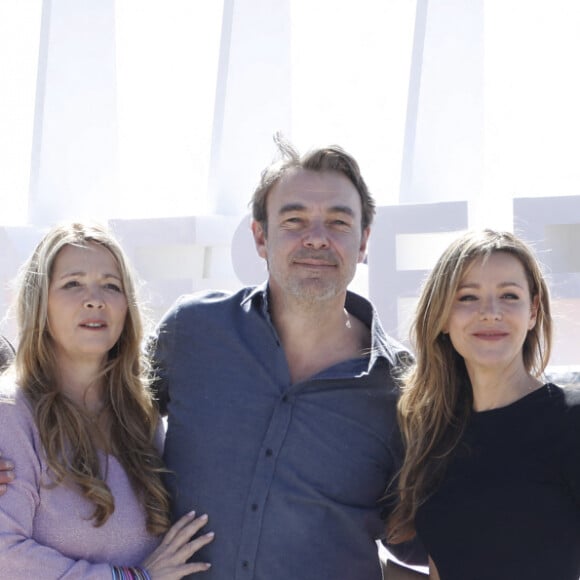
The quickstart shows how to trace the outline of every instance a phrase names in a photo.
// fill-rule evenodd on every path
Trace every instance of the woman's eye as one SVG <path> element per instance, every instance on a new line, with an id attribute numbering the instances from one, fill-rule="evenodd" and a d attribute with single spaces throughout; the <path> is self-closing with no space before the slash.
<path id="1" fill-rule="evenodd" d="M 461 302 L 466 302 L 473 301 L 477 300 L 477 297 L 473 295 L 463 295 L 458 298 L 458 300 Z"/>
<path id="2" fill-rule="evenodd" d="M 108 289 L 117 292 L 122 292 L 122 290 L 120 286 L 114 283 L 109 283 L 104 286 Z"/>
<path id="3" fill-rule="evenodd" d="M 78 281 L 74 280 L 72 280 L 67 282 L 63 285 L 64 290 L 65 289 L 77 287 L 80 285 Z"/>
<path id="4" fill-rule="evenodd" d="M 517 294 L 513 293 L 506 293 L 501 296 L 505 299 L 512 300 L 518 300 L 519 298 L 519 296 Z"/>

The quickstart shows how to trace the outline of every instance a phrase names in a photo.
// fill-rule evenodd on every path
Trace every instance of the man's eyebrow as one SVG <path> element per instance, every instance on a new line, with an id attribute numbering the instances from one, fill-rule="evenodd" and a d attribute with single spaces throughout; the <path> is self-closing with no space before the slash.
<path id="1" fill-rule="evenodd" d="M 295 211 L 303 211 L 307 208 L 304 204 L 298 203 L 289 203 L 282 206 L 279 211 L 279 214 L 282 214 Z"/>
<path id="2" fill-rule="evenodd" d="M 282 214 L 297 211 L 304 211 L 308 208 L 304 204 L 298 203 L 289 203 L 282 206 L 279 211 L 279 214 Z M 339 213 L 346 214 L 353 217 L 355 216 L 355 212 L 351 207 L 342 205 L 337 205 L 328 208 L 328 213 Z"/>
<path id="3" fill-rule="evenodd" d="M 355 213 L 353 209 L 352 208 L 348 206 L 339 205 L 337 206 L 332 206 L 330 209 L 330 213 L 341 213 L 346 214 L 354 218 L 355 214 Z"/>

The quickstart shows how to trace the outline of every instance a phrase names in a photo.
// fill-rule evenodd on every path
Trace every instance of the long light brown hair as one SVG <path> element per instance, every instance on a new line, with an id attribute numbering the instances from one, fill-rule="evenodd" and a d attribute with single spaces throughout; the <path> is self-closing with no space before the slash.
<path id="1" fill-rule="evenodd" d="M 21 271 L 16 307 L 19 335 L 15 364 L 17 382 L 32 406 L 47 462 L 57 484 L 73 484 L 94 506 L 92 517 L 95 526 L 103 525 L 115 509 L 114 499 L 102 473 L 97 446 L 91 434 L 91 420 L 83 410 L 63 394 L 59 387 L 54 345 L 48 329 L 48 292 L 55 260 L 61 250 L 68 245 L 85 247 L 90 243 L 98 244 L 110 252 L 118 266 L 127 303 L 127 314 L 120 338 L 108 354 L 102 373 L 104 385 L 104 411 L 110 419 L 110 449 L 125 470 L 133 488 L 145 507 L 148 532 L 157 535 L 169 528 L 169 499 L 161 479 L 164 468 L 154 440 L 160 419 L 149 387 L 149 364 L 142 354 L 143 324 L 137 298 L 134 280 L 120 245 L 106 229 L 97 225 L 71 223 L 54 227 L 44 236 Z"/>
<path id="2" fill-rule="evenodd" d="M 389 541 L 398 542 L 414 537 L 414 520 L 418 507 L 435 491 L 443 476 L 451 454 L 460 439 L 472 409 L 473 399 L 470 381 L 463 358 L 456 352 L 449 338 L 442 332 L 447 323 L 458 287 L 468 267 L 478 258 L 486 259 L 495 252 L 505 252 L 518 259 L 524 268 L 532 300 L 537 298 L 537 322 L 527 334 L 522 351 L 524 367 L 533 376 L 540 377 L 548 363 L 552 341 L 552 323 L 548 289 L 538 262 L 531 249 L 513 233 L 488 230 L 468 232 L 452 243 L 439 259 L 423 286 L 411 327 L 411 340 L 415 349 L 416 361 L 406 376 L 398 406 L 398 418 L 405 446 L 405 459 L 398 477 L 398 502 L 388 522 Z"/>

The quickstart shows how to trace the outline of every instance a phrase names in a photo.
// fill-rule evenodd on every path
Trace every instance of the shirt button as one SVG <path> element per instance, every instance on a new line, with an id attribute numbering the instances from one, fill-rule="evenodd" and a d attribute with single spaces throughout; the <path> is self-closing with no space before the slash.
<path id="1" fill-rule="evenodd" d="M 255 503 L 251 505 L 251 510 L 255 512 L 256 511 L 258 510 L 258 504 Z"/>
<path id="2" fill-rule="evenodd" d="M 244 568 L 248 568 L 249 566 L 249 562 L 247 560 L 243 560 L 245 561 L 242 561 L 242 567 Z"/>
<path id="3" fill-rule="evenodd" d="M 273 451 L 272 449 L 268 449 L 265 452 L 265 454 L 267 457 L 271 457 L 273 455 Z"/>
<path id="4" fill-rule="evenodd" d="M 284 395 L 282 398 L 282 401 L 286 403 L 286 401 L 287 403 L 289 399 L 288 395 Z"/>

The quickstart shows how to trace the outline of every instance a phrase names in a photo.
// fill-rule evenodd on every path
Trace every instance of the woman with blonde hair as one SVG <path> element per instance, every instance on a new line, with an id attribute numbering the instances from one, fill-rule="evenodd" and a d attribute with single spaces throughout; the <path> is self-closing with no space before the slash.
<path id="1" fill-rule="evenodd" d="M 552 326 L 548 290 L 538 262 L 530 248 L 512 233 L 488 230 L 467 233 L 448 246 L 427 279 L 420 296 L 411 331 L 417 360 L 407 376 L 398 408 L 406 455 L 398 480 L 398 503 L 389 521 L 388 534 L 391 542 L 403 541 L 417 534 L 429 552 L 431 577 L 446 580 L 489 580 L 540 579 L 577 580 L 580 575 L 580 391 L 544 383 L 542 379 L 551 352 Z"/>
<path id="2" fill-rule="evenodd" d="M 148 383 L 148 365 L 142 354 L 143 328 L 133 279 L 121 247 L 105 228 L 75 223 L 55 227 L 45 235 L 23 268 L 17 301 L 19 339 L 13 368 L 3 376 L 0 397 L 0 439 L 4 453 L 18 462 L 17 476 L 0 503 L 0 568 L 3 577 L 14 579 L 44 578 L 123 579 L 127 578 L 176 579 L 208 568 L 208 564 L 186 562 L 195 552 L 214 538 L 211 533 L 190 540 L 208 520 L 188 513 L 171 528 L 169 517 L 169 499 L 161 478 L 164 470 L 160 455 L 163 435 L 162 426 Z"/>

